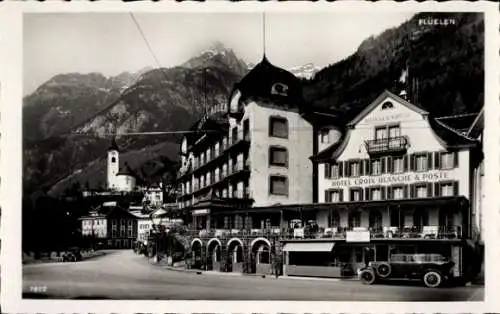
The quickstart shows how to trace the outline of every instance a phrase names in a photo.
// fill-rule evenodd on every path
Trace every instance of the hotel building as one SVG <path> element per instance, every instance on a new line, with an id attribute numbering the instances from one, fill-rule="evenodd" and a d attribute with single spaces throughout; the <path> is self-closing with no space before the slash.
<path id="1" fill-rule="evenodd" d="M 273 66 L 265 58 L 235 86 L 227 104 L 220 104 L 192 128 L 194 134 L 183 138 L 181 150 L 181 168 L 178 175 L 181 194 L 178 200 L 180 207 L 192 213 L 191 256 L 191 267 L 211 270 L 265 273 L 282 272 L 287 275 L 339 277 L 356 275 L 356 270 L 370 261 L 387 260 L 390 254 L 398 252 L 427 252 L 440 253 L 456 262 L 454 272 L 457 277 L 472 272 L 470 259 L 475 253 L 471 239 L 475 237 L 473 225 L 478 183 L 474 174 L 482 162 L 481 142 L 429 116 L 429 112 L 386 90 L 349 123 L 342 122 L 336 112 L 320 110 L 304 103 L 301 97 L 301 83 L 291 73 Z"/>

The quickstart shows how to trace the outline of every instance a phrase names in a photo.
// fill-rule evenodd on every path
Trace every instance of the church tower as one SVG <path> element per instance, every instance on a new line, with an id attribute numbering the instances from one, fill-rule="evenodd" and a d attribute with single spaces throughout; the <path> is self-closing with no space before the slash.
<path id="1" fill-rule="evenodd" d="M 113 190 L 117 188 L 116 176 L 119 170 L 119 149 L 114 136 L 111 143 L 111 144 L 107 152 L 108 156 L 107 157 L 107 188 Z"/>

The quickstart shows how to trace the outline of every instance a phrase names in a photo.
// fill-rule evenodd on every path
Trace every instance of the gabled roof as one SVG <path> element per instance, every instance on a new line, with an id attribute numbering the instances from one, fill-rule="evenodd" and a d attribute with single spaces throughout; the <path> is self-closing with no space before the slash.
<path id="1" fill-rule="evenodd" d="M 412 110 L 420 114 L 424 115 L 428 115 L 429 113 L 421 107 L 417 106 L 398 96 L 394 94 L 387 90 L 386 90 L 379 96 L 369 105 L 355 117 L 352 121 L 347 124 L 349 126 L 355 125 L 365 117 L 372 111 L 387 97 L 391 98 L 395 101 L 402 104 Z"/>
<path id="2" fill-rule="evenodd" d="M 484 106 L 479 113 L 476 118 L 470 126 L 466 133 L 468 137 L 477 139 L 480 135 L 482 132 L 484 128 Z"/>

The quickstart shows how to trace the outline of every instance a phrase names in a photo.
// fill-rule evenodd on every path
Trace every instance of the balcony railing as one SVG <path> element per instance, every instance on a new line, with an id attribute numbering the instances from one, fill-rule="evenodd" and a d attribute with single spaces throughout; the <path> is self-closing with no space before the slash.
<path id="1" fill-rule="evenodd" d="M 458 239 L 462 238 L 462 228 L 459 226 L 417 226 L 404 228 L 392 227 L 372 228 L 354 227 L 345 227 L 323 228 L 314 229 L 309 227 L 303 228 L 294 228 L 280 229 L 280 227 L 272 227 L 264 229 L 255 228 L 251 229 L 245 229 L 241 228 L 237 229 L 213 229 L 191 230 L 189 232 L 192 236 L 201 237 L 227 237 L 237 235 L 260 236 L 264 237 L 277 236 L 281 239 L 330 239 L 345 240 L 349 232 L 356 233 L 369 232 L 370 239 L 403 239 L 412 240 L 423 239 L 427 240 L 440 239 L 445 240 Z"/>
<path id="2" fill-rule="evenodd" d="M 398 137 L 393 137 L 381 139 L 369 140 L 365 141 L 366 147 L 369 154 L 377 154 L 393 152 L 401 152 L 406 151 L 407 147 L 409 143 L 407 136 L 400 136 Z"/>

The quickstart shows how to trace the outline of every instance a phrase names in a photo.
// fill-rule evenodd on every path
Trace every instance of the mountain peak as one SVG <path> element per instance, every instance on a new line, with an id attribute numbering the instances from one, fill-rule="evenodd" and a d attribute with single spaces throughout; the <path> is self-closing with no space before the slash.
<path id="1" fill-rule="evenodd" d="M 227 53 L 232 52 L 232 49 L 227 48 L 223 43 L 219 41 L 214 41 L 208 48 L 201 51 L 200 56 L 205 56 L 212 57 L 217 55 L 221 55 L 225 56 Z"/>

